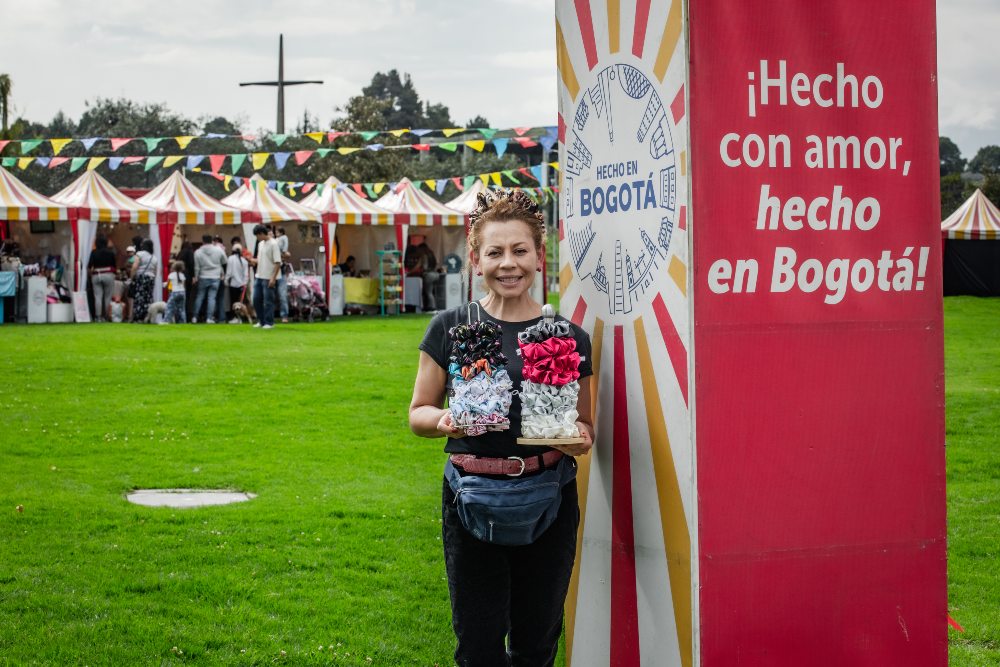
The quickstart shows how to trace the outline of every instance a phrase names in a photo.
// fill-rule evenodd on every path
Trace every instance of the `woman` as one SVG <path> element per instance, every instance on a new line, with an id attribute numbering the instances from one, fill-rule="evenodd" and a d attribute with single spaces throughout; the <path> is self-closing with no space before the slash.
<path id="1" fill-rule="evenodd" d="M 234 308 L 237 303 L 246 303 L 245 297 L 249 278 L 249 263 L 243 256 L 243 249 L 241 244 L 233 242 L 231 253 L 227 260 L 227 264 L 225 276 L 225 283 L 229 289 L 231 308 Z M 230 310 L 230 323 L 239 323 L 239 319 L 233 310 Z"/>
<path id="2" fill-rule="evenodd" d="M 516 391 L 520 388 L 522 364 L 517 352 L 517 334 L 541 320 L 541 306 L 528 292 L 544 261 L 544 223 L 537 206 L 520 190 L 481 193 L 472 216 L 468 239 L 471 270 L 484 281 L 489 293 L 478 304 L 445 311 L 433 317 L 420 347 L 419 365 L 408 419 L 413 433 L 430 438 L 446 436 L 450 463 L 462 477 L 523 460 L 520 470 L 492 476 L 507 482 L 523 479 L 553 467 L 573 464 L 566 456 L 586 455 L 593 445 L 590 390 L 590 342 L 585 332 L 573 325 L 573 334 L 581 356 L 577 430 L 584 443 L 553 448 L 516 445 L 520 430 L 520 402 L 515 395 L 509 411 L 510 429 L 469 437 L 453 425 L 450 411 L 442 406 L 449 386 L 449 328 L 481 316 L 502 329 L 502 350 L 508 361 L 507 370 Z M 463 527 L 449 480 L 444 479 L 442 505 L 444 550 L 457 646 L 454 659 L 460 665 L 552 665 L 562 625 L 563 607 L 574 560 L 579 513 L 575 478 L 563 485 L 558 513 L 553 523 L 532 543 L 522 546 L 504 546 L 479 540 Z M 509 634 L 509 654 L 504 640 Z"/>
<path id="3" fill-rule="evenodd" d="M 95 249 L 91 254 L 89 262 L 89 270 L 94 297 L 95 322 L 103 322 L 108 320 L 110 311 L 111 298 L 113 293 L 117 259 L 114 251 L 110 249 L 107 237 L 102 234 L 97 234 L 95 241 Z"/>
<path id="4" fill-rule="evenodd" d="M 152 240 L 146 239 L 141 242 L 140 249 L 132 266 L 131 278 L 135 287 L 134 305 L 132 315 L 132 322 L 142 322 L 146 319 L 152 300 L 153 289 L 158 266 L 158 261 L 154 254 L 154 248 Z"/>

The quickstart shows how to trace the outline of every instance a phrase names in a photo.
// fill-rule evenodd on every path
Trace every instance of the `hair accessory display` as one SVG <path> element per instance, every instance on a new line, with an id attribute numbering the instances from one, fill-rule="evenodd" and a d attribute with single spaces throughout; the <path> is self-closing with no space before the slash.
<path id="1" fill-rule="evenodd" d="M 569 321 L 554 321 L 554 308 L 546 304 L 543 308 L 543 320 L 519 334 L 519 353 L 523 360 L 522 381 L 519 395 L 521 402 L 521 426 L 522 436 L 517 443 L 540 445 L 582 443 L 576 423 L 578 417 L 577 406 L 580 386 L 578 381 L 580 358 Z"/>
<path id="2" fill-rule="evenodd" d="M 502 331 L 498 325 L 482 320 L 471 321 L 471 305 L 468 323 L 452 327 L 448 333 L 452 343 L 448 372 L 452 380 L 449 398 L 449 407 L 454 425 L 464 430 L 467 436 L 477 436 L 489 431 L 506 430 L 509 426 L 508 414 L 512 399 L 513 384 L 505 368 L 508 360 L 502 351 Z"/>

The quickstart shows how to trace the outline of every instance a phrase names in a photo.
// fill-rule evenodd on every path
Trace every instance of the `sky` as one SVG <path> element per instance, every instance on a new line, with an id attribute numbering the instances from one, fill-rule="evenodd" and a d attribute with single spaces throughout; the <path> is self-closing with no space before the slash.
<path id="1" fill-rule="evenodd" d="M 88 100 L 124 97 L 140 102 L 160 102 L 192 119 L 225 116 L 249 132 L 275 127 L 276 95 L 273 87 L 238 88 L 238 82 L 276 79 L 278 33 L 285 34 L 285 78 L 324 80 L 324 84 L 286 89 L 286 128 L 292 128 L 306 110 L 326 127 L 350 96 L 359 94 L 375 72 L 394 68 L 410 74 L 422 99 L 448 106 L 454 121 L 461 126 L 476 115 L 484 115 L 493 127 L 554 125 L 557 111 L 553 3 L 542 0 L 278 0 L 135 2 L 120 0 L 0 0 L 0 16 L 5 31 L 0 43 L 0 71 L 12 75 L 14 115 L 46 124 L 59 110 L 78 120 Z M 954 140 L 968 159 L 983 145 L 1000 143 L 1000 0 L 942 0 L 938 2 L 939 133 Z"/>

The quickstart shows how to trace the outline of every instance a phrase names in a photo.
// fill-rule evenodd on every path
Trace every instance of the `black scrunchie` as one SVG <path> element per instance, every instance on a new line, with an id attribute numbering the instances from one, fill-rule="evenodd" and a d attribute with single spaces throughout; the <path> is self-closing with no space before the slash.
<path id="1" fill-rule="evenodd" d="M 449 361 L 461 367 L 472 365 L 479 360 L 484 359 L 493 367 L 503 366 L 507 364 L 507 359 L 502 350 L 502 332 L 499 326 L 490 322 L 480 320 L 465 324 L 460 324 L 450 329 L 448 334 L 452 341 L 452 349 Z"/>

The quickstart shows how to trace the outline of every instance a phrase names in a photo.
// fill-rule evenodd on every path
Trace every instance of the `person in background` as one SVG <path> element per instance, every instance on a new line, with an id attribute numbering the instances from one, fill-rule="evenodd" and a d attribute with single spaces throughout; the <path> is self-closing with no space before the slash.
<path id="1" fill-rule="evenodd" d="M 95 322 L 103 322 L 108 320 L 111 298 L 113 293 L 117 259 L 113 250 L 109 248 L 108 239 L 102 234 L 98 234 L 95 240 L 95 250 L 91 253 L 89 261 L 89 269 L 94 296 Z"/>
<path id="2" fill-rule="evenodd" d="M 426 236 L 419 234 L 410 234 L 404 257 L 404 267 L 407 276 L 422 278 L 423 311 L 437 311 L 435 290 L 444 268 L 438 266 L 435 255 L 426 243 Z"/>
<path id="3" fill-rule="evenodd" d="M 137 248 L 134 244 L 126 247 L 126 256 L 124 266 L 122 270 L 127 284 L 124 320 L 131 321 L 131 316 L 134 306 L 134 301 L 135 287 L 132 278 L 132 271 L 135 261 Z"/>
<path id="4" fill-rule="evenodd" d="M 226 253 L 215 245 L 211 235 L 203 235 L 203 244 L 194 254 L 195 262 L 193 284 L 197 285 L 197 290 L 191 322 L 195 324 L 201 313 L 201 308 L 207 297 L 207 305 L 205 313 L 207 324 L 216 324 L 216 304 L 218 292 L 227 263 Z"/>
<path id="5" fill-rule="evenodd" d="M 253 296 L 254 308 L 257 314 L 258 320 L 253 326 L 265 329 L 273 329 L 276 293 L 275 288 L 281 268 L 281 254 L 276 240 L 269 237 L 269 229 L 264 224 L 259 224 L 254 227 L 254 235 L 257 239 L 255 264 L 256 268 L 256 275 Z"/>
<path id="6" fill-rule="evenodd" d="M 219 322 L 225 321 L 225 305 L 226 299 L 225 280 L 220 280 L 219 286 L 217 291 L 215 319 Z M 214 245 L 221 250 L 224 256 L 227 254 L 227 248 L 221 236 L 216 235 L 213 240 Z M 223 273 L 226 273 L 224 268 Z"/>
<path id="7" fill-rule="evenodd" d="M 341 274 L 346 277 L 357 277 L 356 258 L 352 255 L 347 257 L 346 261 L 338 266 L 339 266 Z"/>
<path id="8" fill-rule="evenodd" d="M 184 241 L 177 256 L 177 260 L 183 262 L 184 266 L 184 274 L 186 279 L 185 288 L 185 308 L 186 318 L 189 320 L 192 316 L 194 293 L 192 281 L 194 270 L 194 248 L 190 241 Z"/>
<path id="9" fill-rule="evenodd" d="M 289 261 L 291 257 L 289 250 L 289 241 L 284 228 L 280 226 L 276 228 L 276 234 L 275 238 L 281 255 L 281 268 L 276 286 L 279 303 L 279 308 L 281 320 L 284 324 L 288 322 L 289 307 L 288 299 L 286 275 L 292 273 L 292 267 Z"/>
<path id="10" fill-rule="evenodd" d="M 245 303 L 247 286 L 249 279 L 249 263 L 243 255 L 243 247 L 238 243 L 234 243 L 229 258 L 228 256 L 225 278 L 225 282 L 229 290 L 231 308 L 238 303 Z M 231 323 L 239 323 L 239 319 L 231 310 L 229 314 Z"/>
<path id="11" fill-rule="evenodd" d="M 172 263 L 170 272 L 164 286 L 169 290 L 169 297 L 165 317 L 161 324 L 186 323 L 186 308 L 185 287 L 186 277 L 184 273 L 184 262 L 177 260 Z"/>
<path id="12" fill-rule="evenodd" d="M 153 289 L 158 266 L 158 261 L 154 254 L 154 248 L 152 240 L 146 239 L 141 242 L 140 249 L 133 264 L 131 275 L 135 290 L 134 303 L 131 322 L 142 322 L 146 319 L 152 299 Z"/>

